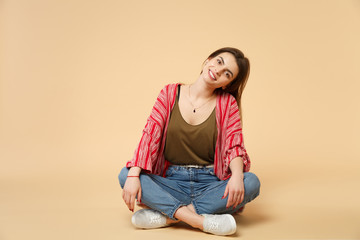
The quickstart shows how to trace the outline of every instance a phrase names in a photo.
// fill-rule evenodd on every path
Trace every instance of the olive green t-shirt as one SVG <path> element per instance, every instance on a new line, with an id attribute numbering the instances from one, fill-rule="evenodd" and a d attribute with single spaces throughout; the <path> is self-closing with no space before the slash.
<path id="1" fill-rule="evenodd" d="M 217 137 L 217 129 L 215 108 L 209 117 L 205 121 L 198 125 L 190 125 L 182 117 L 178 104 L 178 96 L 170 116 L 167 132 L 164 154 L 166 159 L 172 164 L 179 165 L 208 165 L 213 164 Z"/>

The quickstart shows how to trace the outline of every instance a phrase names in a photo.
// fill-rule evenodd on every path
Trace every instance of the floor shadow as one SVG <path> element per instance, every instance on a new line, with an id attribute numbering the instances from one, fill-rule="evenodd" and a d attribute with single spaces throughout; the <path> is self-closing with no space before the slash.
<path id="1" fill-rule="evenodd" d="M 211 234 L 210 233 L 206 233 L 198 229 L 194 228 L 187 224 L 183 222 L 179 222 L 171 226 L 171 227 L 173 230 L 182 229 L 182 230 L 185 229 L 194 233 L 198 233 L 202 234 L 200 236 L 206 236 L 208 234 L 212 236 L 216 236 Z M 239 231 L 239 229 L 235 234 L 228 236 L 217 236 L 220 237 L 226 237 L 227 239 L 232 238 L 239 238 L 241 235 Z M 202 235 L 204 234 L 205 234 L 206 235 Z"/>
<path id="2" fill-rule="evenodd" d="M 237 238 L 241 236 L 241 231 L 239 230 L 243 227 L 255 225 L 270 221 L 274 218 L 266 214 L 266 210 L 261 205 L 257 204 L 255 205 L 257 206 L 246 207 L 242 213 L 236 214 L 234 215 L 238 228 L 237 232 L 233 235 L 226 237 L 232 237 Z M 179 222 L 171 226 L 172 229 L 176 230 L 185 229 L 191 231 L 195 233 L 196 232 L 202 233 L 203 232 L 198 229 L 196 229 L 187 224 L 183 222 Z"/>
<path id="3" fill-rule="evenodd" d="M 194 232 L 202 232 L 198 229 L 194 228 L 191 226 L 183 222 L 179 222 L 171 226 L 171 228 L 176 229 L 184 229 Z"/>
<path id="4" fill-rule="evenodd" d="M 234 216 L 238 226 L 249 226 L 258 224 L 266 222 L 272 220 L 272 216 L 267 215 L 266 211 L 261 205 L 257 204 L 256 205 L 256 206 L 249 207 L 245 207 L 244 211 L 242 213 L 236 214 Z"/>

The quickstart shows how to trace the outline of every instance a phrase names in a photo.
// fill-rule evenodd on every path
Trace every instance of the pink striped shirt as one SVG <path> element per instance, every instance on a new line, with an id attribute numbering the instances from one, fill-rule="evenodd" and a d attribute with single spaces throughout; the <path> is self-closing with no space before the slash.
<path id="1" fill-rule="evenodd" d="M 162 89 L 157 99 L 143 131 L 141 139 L 135 151 L 133 159 L 127 162 L 126 166 L 129 167 L 137 166 L 153 174 L 160 175 L 164 175 L 169 163 L 165 159 L 164 154 L 165 140 L 171 111 L 175 102 L 176 92 L 178 84 L 169 84 Z M 231 95 L 227 93 L 222 93 L 217 96 L 216 111 L 216 119 L 218 131 L 214 160 L 214 171 L 217 177 L 222 180 L 229 178 L 231 175 L 231 171 L 229 167 L 231 160 L 238 156 L 242 158 L 244 166 L 243 170 L 246 172 L 250 170 L 250 160 L 245 148 L 243 139 L 240 116 L 238 106 L 235 98 Z"/>

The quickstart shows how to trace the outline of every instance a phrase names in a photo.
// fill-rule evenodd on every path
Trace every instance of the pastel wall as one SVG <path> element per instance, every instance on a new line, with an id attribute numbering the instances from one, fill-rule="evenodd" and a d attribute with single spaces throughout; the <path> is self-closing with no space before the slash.
<path id="1" fill-rule="evenodd" d="M 299 1 L 267 0 L 155 0 L 151 1 L 93 0 L 1 0 L 0 6 L 0 239 L 7 239 L 136 239 L 199 239 L 203 233 L 180 226 L 151 231 L 137 231 L 130 225 L 131 214 L 122 201 L 117 175 L 127 160 L 131 158 L 156 97 L 165 84 L 178 82 L 191 83 L 196 80 L 204 60 L 213 50 L 226 46 L 236 47 L 244 51 L 251 61 L 251 74 L 243 96 L 243 128 L 245 145 L 252 161 L 252 171 L 258 175 L 262 184 L 260 197 L 246 207 L 246 211 L 237 217 L 238 229 L 237 237 L 248 239 L 359 239 L 360 195 L 357 190 L 360 184 L 360 94 L 360 0 L 305 0 Z"/>
<path id="2" fill-rule="evenodd" d="M 360 2 L 356 0 L 254 1 L 166 1 L 162 0 L 148 1 L 41 1 L 11 1 L 3 0 L 1 4 L 1 160 L 0 176 L 30 176 L 52 172 L 54 174 L 85 172 L 116 173 L 126 160 L 131 158 L 152 105 L 159 91 L 165 84 L 177 82 L 190 83 L 196 79 L 202 63 L 210 52 L 225 45 L 242 49 L 251 60 L 251 75 L 243 98 L 245 143 L 252 160 L 254 170 L 279 171 L 298 168 L 302 171 L 327 171 L 359 168 L 359 126 L 360 32 Z"/>

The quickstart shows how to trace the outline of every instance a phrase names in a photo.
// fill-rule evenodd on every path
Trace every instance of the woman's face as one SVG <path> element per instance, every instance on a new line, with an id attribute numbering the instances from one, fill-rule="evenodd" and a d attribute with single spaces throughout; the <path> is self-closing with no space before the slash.
<path id="1" fill-rule="evenodd" d="M 235 57 L 231 53 L 225 52 L 207 60 L 203 68 L 202 76 L 206 83 L 215 88 L 226 87 L 237 75 L 239 71 Z"/>

